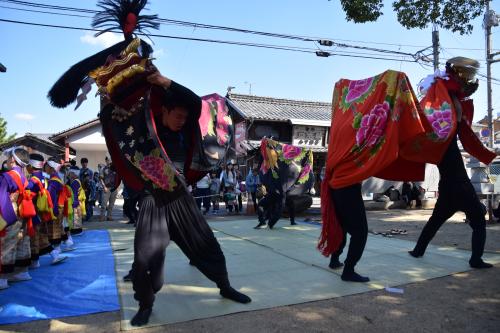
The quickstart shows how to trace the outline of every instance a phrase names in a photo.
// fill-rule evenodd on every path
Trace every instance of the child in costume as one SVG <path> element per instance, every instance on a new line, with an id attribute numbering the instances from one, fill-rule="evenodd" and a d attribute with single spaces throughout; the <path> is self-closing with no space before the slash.
<path id="1" fill-rule="evenodd" d="M 70 230 L 70 235 L 79 235 L 83 232 L 82 226 L 82 222 L 86 215 L 86 196 L 81 181 L 79 177 L 80 173 L 80 169 L 77 167 L 70 167 L 68 175 L 68 186 L 71 191 L 72 205 L 71 203 L 72 211 L 72 215 L 69 216 L 68 219 Z"/>
<path id="2" fill-rule="evenodd" d="M 46 223 L 54 219 L 53 210 L 53 205 L 49 194 L 44 185 L 45 181 L 42 170 L 44 163 L 44 159 L 42 155 L 38 154 L 29 154 L 29 165 L 27 166 L 28 176 L 28 187 L 35 195 L 33 199 L 36 211 L 36 215 L 33 219 L 35 234 L 31 239 L 31 268 L 37 268 L 40 266 L 39 261 L 40 256 L 51 252 L 53 249 L 48 239 Z M 57 262 L 63 261 L 65 257 L 59 256 Z"/>
<path id="3" fill-rule="evenodd" d="M 54 218 L 46 223 L 48 239 L 54 249 L 50 254 L 52 258 L 52 264 L 59 263 L 61 260 L 60 255 L 62 251 L 61 246 L 62 241 L 67 240 L 67 236 L 64 230 L 63 222 L 64 216 L 64 208 L 67 203 L 67 191 L 59 173 L 63 169 L 63 164 L 56 158 L 50 157 L 44 166 L 44 171 L 48 174 L 49 178 L 46 181 L 46 188 L 50 195 L 53 206 L 53 212 Z"/>
<path id="4" fill-rule="evenodd" d="M 0 228 L 1 245 L 0 252 L 1 263 L 0 280 L 0 289 L 5 289 L 9 287 L 8 282 L 15 282 L 32 280 L 28 270 L 31 263 L 30 237 L 34 236 L 35 232 L 32 219 L 36 215 L 33 203 L 33 193 L 27 188 L 28 184 L 25 174 L 25 169 L 29 162 L 29 155 L 27 151 L 18 147 L 14 147 L 4 152 L 8 157 L 7 162 L 9 170 L 1 174 L 0 179 L 0 213 L 2 222 Z"/>

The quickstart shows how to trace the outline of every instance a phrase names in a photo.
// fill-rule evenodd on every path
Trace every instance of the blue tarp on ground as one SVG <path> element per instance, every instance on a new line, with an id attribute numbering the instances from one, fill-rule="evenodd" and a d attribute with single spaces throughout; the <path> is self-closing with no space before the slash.
<path id="1" fill-rule="evenodd" d="M 35 320 L 56 318 L 119 310 L 119 305 L 114 266 L 114 259 L 108 232 L 104 230 L 94 230 L 92 231 L 85 231 L 83 235 L 74 238 L 76 250 L 71 252 L 63 253 L 69 259 L 57 265 L 50 265 L 51 259 L 49 254 L 40 258 L 41 267 L 30 271 L 33 280 L 15 283 L 10 283 L 10 288 L 0 291 L 0 324 L 9 324 Z"/>

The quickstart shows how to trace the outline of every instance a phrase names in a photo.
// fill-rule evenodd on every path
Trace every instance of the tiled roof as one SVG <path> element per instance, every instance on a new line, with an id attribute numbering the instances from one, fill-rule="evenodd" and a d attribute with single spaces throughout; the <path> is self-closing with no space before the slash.
<path id="1" fill-rule="evenodd" d="M 58 141 L 61 137 L 64 137 L 88 128 L 99 124 L 100 123 L 99 118 L 95 118 L 87 122 L 80 124 L 77 125 L 70 128 L 54 134 L 50 136 L 50 140 Z"/>
<path id="2" fill-rule="evenodd" d="M 54 135 L 50 133 L 26 133 L 26 135 L 29 135 L 34 136 L 41 140 L 46 141 L 46 142 L 54 144 L 54 142 L 49 138 Z"/>
<path id="3" fill-rule="evenodd" d="M 51 148 L 57 150 L 64 151 L 64 147 L 61 146 L 54 142 L 50 140 L 45 138 L 43 134 L 42 135 L 38 134 L 27 133 L 23 136 L 19 137 L 7 142 L 0 144 L 0 150 L 2 150 L 16 145 L 20 145 L 25 144 L 26 140 L 30 140 Z M 45 134 L 48 135 L 50 134 Z"/>
<path id="4" fill-rule="evenodd" d="M 295 100 L 256 96 L 252 95 L 232 94 L 227 96 L 245 119 L 255 119 L 281 121 L 301 120 L 331 122 L 331 103 Z"/>

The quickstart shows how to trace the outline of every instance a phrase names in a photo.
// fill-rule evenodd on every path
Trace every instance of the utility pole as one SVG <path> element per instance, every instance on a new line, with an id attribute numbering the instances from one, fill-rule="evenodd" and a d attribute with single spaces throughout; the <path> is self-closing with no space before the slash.
<path id="1" fill-rule="evenodd" d="M 487 107 L 488 129 L 490 133 L 489 138 L 489 147 L 493 147 L 494 140 L 495 136 L 495 130 L 493 120 L 492 93 L 491 76 L 491 65 L 494 63 L 500 61 L 494 59 L 494 56 L 499 55 L 499 52 L 491 53 L 492 46 L 491 37 L 491 26 L 499 26 L 499 16 L 492 10 L 490 10 L 490 0 L 486 0 L 486 9 L 484 17 L 483 26 L 485 30 L 486 50 L 487 81 Z"/>
<path id="2" fill-rule="evenodd" d="M 436 24 L 433 25 L 432 36 L 433 58 L 433 62 L 434 70 L 435 71 L 439 69 L 439 32 Z"/>
<path id="3" fill-rule="evenodd" d="M 487 113 L 488 121 L 489 139 L 488 143 L 489 147 L 493 147 L 493 137 L 495 136 L 492 115 L 493 112 L 492 107 L 492 98 L 491 75 L 491 35 L 490 12 L 490 1 L 488 0 L 486 1 L 485 24 L 486 53 L 487 77 Z"/>

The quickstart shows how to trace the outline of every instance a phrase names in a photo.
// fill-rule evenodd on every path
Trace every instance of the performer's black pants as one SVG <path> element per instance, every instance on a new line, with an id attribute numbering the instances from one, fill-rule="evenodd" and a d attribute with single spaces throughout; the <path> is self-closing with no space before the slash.
<path id="1" fill-rule="evenodd" d="M 285 204 L 287 208 L 291 224 L 292 222 L 292 225 L 295 221 L 295 201 L 297 198 L 298 197 L 293 195 L 289 196 L 287 195 L 286 197 Z"/>
<path id="2" fill-rule="evenodd" d="M 138 213 L 137 206 L 139 198 L 139 195 L 133 195 L 128 198 L 124 200 L 123 209 L 125 215 L 130 221 L 134 223 L 136 222 Z"/>
<path id="3" fill-rule="evenodd" d="M 414 252 L 418 255 L 423 255 L 429 243 L 442 225 L 447 220 L 451 217 L 458 211 L 463 211 L 469 221 L 469 224 L 472 229 L 472 250 L 471 261 L 480 261 L 483 254 L 486 237 L 486 230 L 485 211 L 469 179 L 463 179 L 461 180 L 445 181 L 441 180 L 439 184 L 439 195 L 432 215 L 423 229 L 415 247 Z"/>
<path id="4" fill-rule="evenodd" d="M 283 204 L 282 199 L 280 195 L 276 193 L 269 193 L 259 201 L 257 211 L 259 223 L 264 223 L 267 219 L 270 227 L 274 226 L 281 217 L 282 212 L 283 208 Z"/>
<path id="5" fill-rule="evenodd" d="M 155 297 L 155 293 L 159 291 L 163 284 L 163 274 L 165 255 L 165 250 L 171 240 L 175 242 L 190 260 L 203 274 L 216 283 L 218 287 L 222 289 L 229 286 L 228 274 L 227 274 L 225 258 L 219 244 L 214 236 L 212 231 L 196 205 L 194 198 L 189 194 L 183 194 L 178 198 L 172 201 L 162 200 L 147 193 L 141 202 L 134 240 L 134 260 L 132 278 L 133 286 L 135 293 L 134 297 L 142 308 L 152 307 Z"/>
<path id="6" fill-rule="evenodd" d="M 331 189 L 337 217 L 340 221 L 344 234 L 344 242 L 339 249 L 340 250 L 332 255 L 341 255 L 345 242 L 346 232 L 350 235 L 349 247 L 346 259 L 344 263 L 344 272 L 353 272 L 355 266 L 360 259 L 362 255 L 367 241 L 368 229 L 366 214 L 361 192 L 361 184 L 355 184 L 343 188 L 335 189 Z"/>

